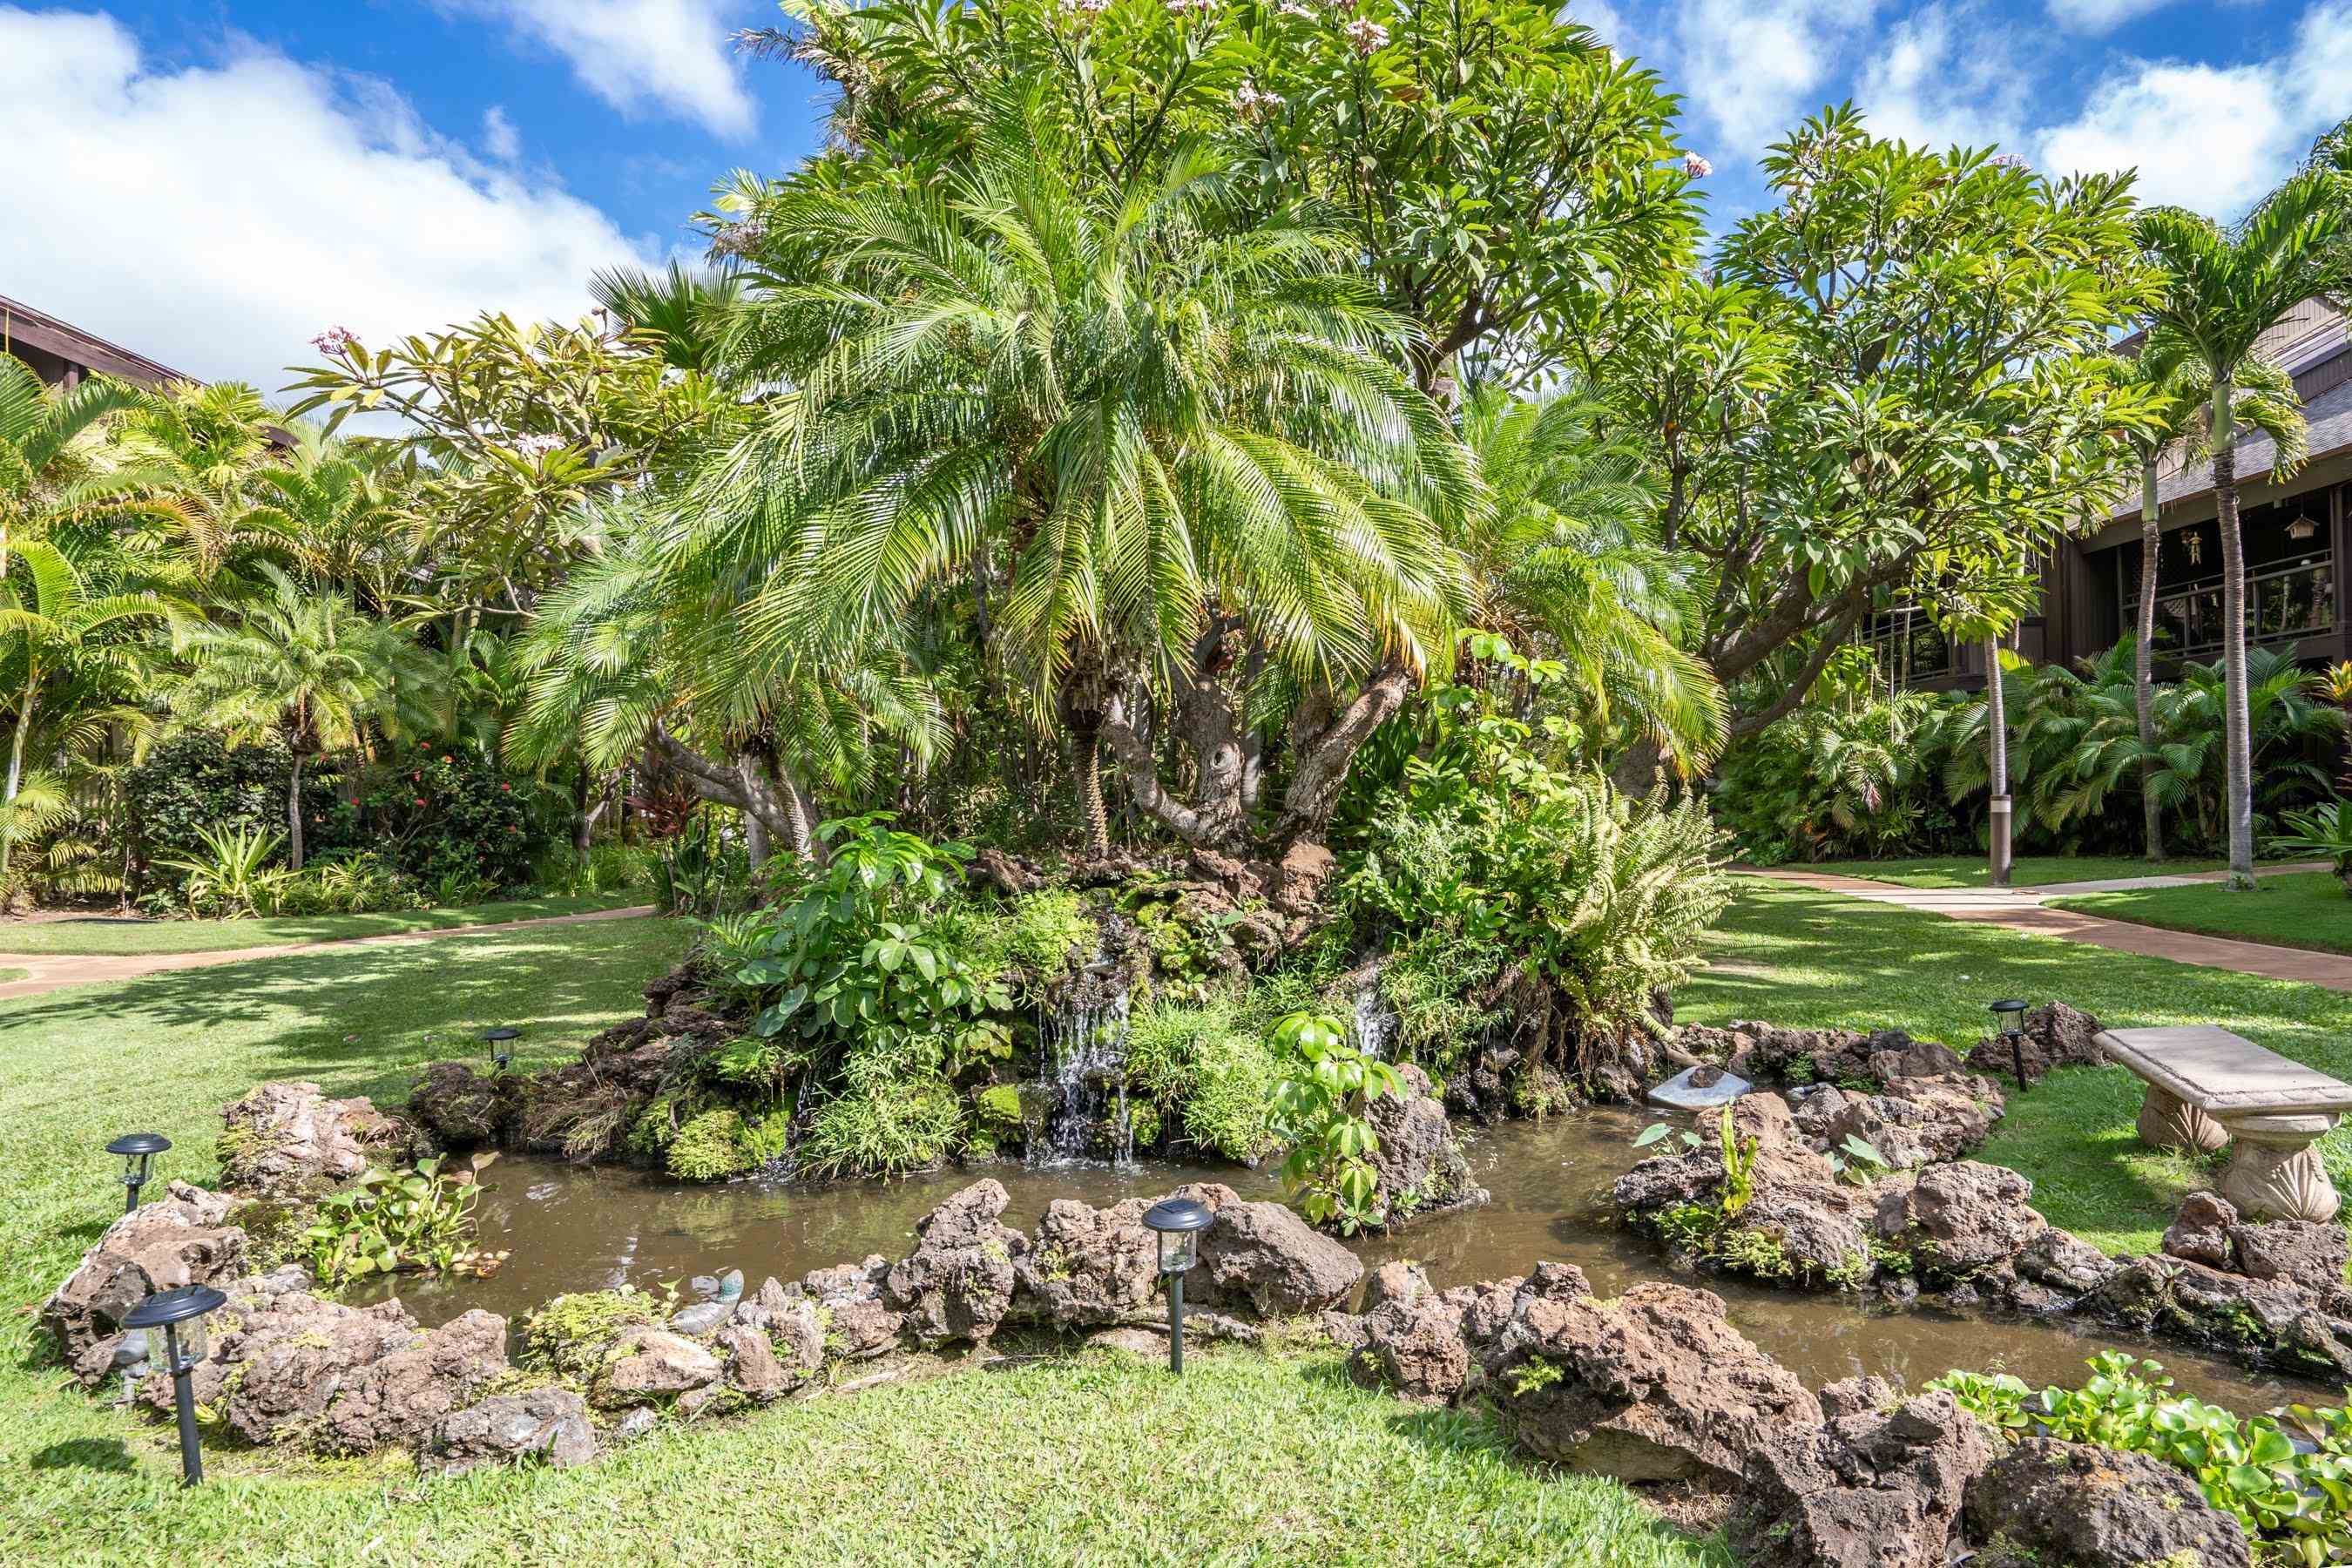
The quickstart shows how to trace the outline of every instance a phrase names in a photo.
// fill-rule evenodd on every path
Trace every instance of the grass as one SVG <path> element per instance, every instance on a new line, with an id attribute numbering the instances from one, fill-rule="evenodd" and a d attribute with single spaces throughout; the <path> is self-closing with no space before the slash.
<path id="1" fill-rule="evenodd" d="M 2352 955 L 2352 902 L 2342 881 L 2328 872 L 2303 872 L 2261 878 L 2253 893 L 2234 892 L 2219 884 L 2074 895 L 2050 900 L 2053 907 L 2162 928 Z"/>
<path id="2" fill-rule="evenodd" d="M 27 978 L 30 971 L 20 967 L 0 967 L 0 984 L 5 984 Z"/>
<path id="3" fill-rule="evenodd" d="M 25 955 L 150 955 L 222 951 L 467 927 L 635 906 L 650 902 L 651 893 L 641 889 L 604 894 L 516 899 L 469 906 L 368 914 L 199 921 L 119 919 L 94 915 L 89 919 L 0 923 L 0 952 Z"/>
<path id="4" fill-rule="evenodd" d="M 2158 875 L 2179 875 L 2227 869 L 2224 859 L 2176 858 L 2158 864 L 2136 857 L 2021 857 L 2012 862 L 2011 886 L 2032 887 L 2064 882 L 2117 879 Z M 1989 885 L 1989 868 L 1984 855 L 1925 858 L 1832 861 L 1794 865 L 1791 869 L 1835 874 L 1926 889 L 1982 888 Z"/>
<path id="5" fill-rule="evenodd" d="M 2352 994 L 2113 952 L 1754 879 L 1743 879 L 1739 896 L 1709 942 L 1713 966 L 1675 993 L 1677 1020 L 1717 1024 L 1746 1016 L 1801 1026 L 1900 1027 L 1965 1048 L 1987 1032 L 1986 1002 L 2003 995 L 2063 999 L 2116 1027 L 2216 1022 L 2299 1061 L 2352 1079 Z M 2034 1205 L 2054 1223 L 2108 1250 L 2154 1250 L 2183 1194 L 2210 1183 L 2213 1167 L 2140 1145 L 2133 1127 L 2145 1086 L 2122 1068 L 2063 1069 L 2010 1100 L 2010 1113 L 1977 1158 L 2013 1167 L 2035 1181 Z M 2352 1130 L 2338 1130 L 2318 1145 L 2335 1180 L 2352 1184 Z"/>
<path id="6" fill-rule="evenodd" d="M 1348 1384 L 1335 1354 L 1211 1351 L 1191 1355 L 1181 1385 L 1160 1364 L 1101 1354 L 1062 1355 L 665 1430 L 581 1470 L 488 1473 L 451 1482 L 420 1482 L 404 1456 L 329 1464 L 211 1440 L 206 1487 L 182 1494 L 167 1428 L 95 1403 L 63 1380 L 30 1311 L 112 1216 L 120 1191 L 100 1145 L 114 1133 L 150 1127 L 175 1139 L 163 1173 L 209 1180 L 217 1106 L 266 1077 L 313 1079 L 332 1093 L 399 1100 L 416 1064 L 469 1051 L 486 1023 L 517 1021 L 525 1068 L 558 1061 L 597 1027 L 639 1009 L 638 986 L 674 957 L 684 933 L 670 921 L 635 920 L 498 934 L 466 942 L 353 949 L 173 973 L 0 1005 L 0 1563 L 419 1563 L 747 1562 L 918 1563 L 1114 1562 L 1728 1564 L 1721 1547 L 1677 1534 L 1613 1481 L 1552 1475 L 1525 1461 L 1481 1418 L 1419 1409 Z"/>

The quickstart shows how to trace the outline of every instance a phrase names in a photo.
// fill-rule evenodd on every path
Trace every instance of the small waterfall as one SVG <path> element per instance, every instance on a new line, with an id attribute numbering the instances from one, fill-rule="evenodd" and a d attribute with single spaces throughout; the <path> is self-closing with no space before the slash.
<path id="1" fill-rule="evenodd" d="M 1357 1047 L 1367 1056 L 1386 1059 L 1400 1025 L 1399 1016 L 1382 995 L 1379 987 L 1380 969 L 1376 963 L 1363 973 L 1354 994 L 1353 1023 Z"/>
<path id="2" fill-rule="evenodd" d="M 1107 1113 L 1116 1134 L 1118 1164 L 1132 1163 L 1133 1130 L 1127 1102 L 1125 1064 L 1130 999 L 1115 963 L 1099 951 L 1062 1007 L 1041 1029 L 1045 1047 L 1041 1082 L 1051 1089 L 1051 1111 L 1031 1140 L 1026 1163 L 1035 1167 L 1083 1163 Z"/>

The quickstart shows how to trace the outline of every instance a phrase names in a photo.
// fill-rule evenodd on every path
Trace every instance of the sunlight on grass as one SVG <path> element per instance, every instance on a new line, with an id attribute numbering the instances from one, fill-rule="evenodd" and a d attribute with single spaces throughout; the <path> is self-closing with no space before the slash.
<path id="1" fill-rule="evenodd" d="M 2340 879 L 2325 871 L 2263 877 L 2252 893 L 2234 891 L 2218 884 L 2152 889 L 2078 894 L 2051 900 L 2053 907 L 2162 928 L 2352 955 L 2352 901 Z"/>

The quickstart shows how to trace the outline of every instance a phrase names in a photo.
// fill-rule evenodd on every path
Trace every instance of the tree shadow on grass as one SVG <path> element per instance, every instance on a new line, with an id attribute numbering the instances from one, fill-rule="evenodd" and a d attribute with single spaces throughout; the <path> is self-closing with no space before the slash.
<path id="1" fill-rule="evenodd" d="M 138 1468 L 121 1439 L 79 1438 L 53 1444 L 35 1453 L 29 1460 L 30 1468 L 46 1470 L 80 1468 L 119 1473 L 131 1473 Z"/>

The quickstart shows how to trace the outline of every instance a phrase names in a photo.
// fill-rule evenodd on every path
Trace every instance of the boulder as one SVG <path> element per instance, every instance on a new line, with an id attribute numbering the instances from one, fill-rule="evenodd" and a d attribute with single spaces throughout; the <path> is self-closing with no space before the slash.
<path id="1" fill-rule="evenodd" d="M 1422 1068 L 1407 1062 L 1395 1068 L 1403 1093 L 1373 1099 L 1365 1115 L 1378 1141 L 1370 1157 L 1376 1177 L 1373 1208 L 1384 1225 L 1394 1226 L 1417 1215 L 1471 1205 L 1486 1200 L 1486 1191 L 1475 1185 L 1466 1159 L 1433 1085 Z"/>
<path id="2" fill-rule="evenodd" d="M 1979 1564 L 2067 1563 L 2087 1568 L 2129 1568 L 2178 1563 L 2220 1568 L 2251 1564 L 2250 1546 L 2237 1520 L 2210 1506 L 2188 1472 L 2147 1457 L 2100 1447 L 2030 1436 L 2016 1443 L 1968 1484 L 1964 1514 L 1969 1535 L 1983 1549 L 1975 1560 Z"/>
<path id="3" fill-rule="evenodd" d="M 741 1325 L 731 1324 L 718 1331 L 714 1347 L 726 1356 L 726 1382 L 756 1403 L 766 1403 L 783 1396 L 804 1384 L 815 1363 L 804 1362 L 790 1367 L 779 1357 L 769 1335 Z"/>
<path id="4" fill-rule="evenodd" d="M 616 1341 L 593 1384 L 593 1400 L 598 1405 L 612 1409 L 649 1403 L 718 1383 L 725 1368 L 710 1348 L 667 1330 L 642 1327 L 629 1330 Z"/>
<path id="5" fill-rule="evenodd" d="M 330 1100 L 316 1082 L 269 1080 L 222 1109 L 225 1129 L 219 1140 L 222 1185 L 229 1191 L 291 1195 L 354 1180 L 375 1164 L 402 1158 L 413 1151 L 415 1133 L 406 1121 L 378 1110 L 366 1097 Z"/>
<path id="6" fill-rule="evenodd" d="M 1199 1261 L 1185 1278 L 1187 1300 L 1206 1306 L 1249 1310 L 1264 1319 L 1316 1313 L 1349 1299 L 1363 1276 L 1363 1266 L 1349 1250 L 1335 1239 L 1314 1229 L 1281 1203 L 1243 1201 L 1232 1189 L 1219 1184 L 1197 1184 L 1179 1189 L 1176 1195 L 1195 1198 L 1213 1210 L 1213 1223 L 1200 1235 Z"/>
<path id="7" fill-rule="evenodd" d="M 218 1285 L 243 1274 L 247 1252 L 247 1233 L 228 1221 L 232 1201 L 226 1195 L 173 1180 L 163 1196 L 114 1220 L 41 1307 L 40 1321 L 55 1340 L 60 1357 L 85 1386 L 97 1384 L 115 1365 L 117 1351 L 125 1349 L 120 1320 L 137 1302 L 157 1291 L 190 1285 Z"/>
<path id="8" fill-rule="evenodd" d="M 2220 1269 L 2231 1268 L 2232 1258 L 2231 1230 L 2240 1218 L 2234 1206 L 2215 1192 L 2197 1192 L 2188 1195 L 2162 1239 L 2163 1253 Z"/>
<path id="9" fill-rule="evenodd" d="M 1021 1313 L 1057 1326 L 1116 1324 L 1149 1309 L 1158 1290 L 1157 1237 L 1140 1222 L 1145 1205 L 1138 1199 L 1098 1210 L 1076 1200 L 1058 1199 L 1051 1202 L 1031 1244 L 1014 1258 Z"/>
<path id="10" fill-rule="evenodd" d="M 2341 1224 L 2284 1220 L 2258 1224 L 2236 1223 L 2228 1229 L 2236 1271 L 2258 1280 L 2284 1279 L 2293 1282 L 2324 1301 L 2345 1291 L 2348 1238 Z"/>
<path id="11" fill-rule="evenodd" d="M 1849 1136 L 1874 1146 L 1891 1169 L 1911 1169 L 1931 1163 L 1958 1159 L 1980 1145 L 2005 1112 L 2001 1092 L 1989 1079 L 1955 1072 L 1932 1076 L 1907 1076 L 1892 1079 L 1879 1094 L 1844 1093 L 1832 1087 L 1812 1097 L 1796 1117 L 1800 1129 L 1823 1152 L 1839 1152 Z"/>
<path id="12" fill-rule="evenodd" d="M 1478 1383 L 1480 1359 L 1525 1301 L 1539 1299 L 1564 1301 L 1588 1300 L 1592 1292 L 1583 1272 L 1572 1265 L 1545 1263 L 1528 1276 L 1434 1292 L 1417 1266 L 1392 1262 L 1377 1274 L 1365 1314 L 1325 1313 L 1326 1333 L 1351 1353 L 1349 1371 L 1360 1383 L 1390 1389 L 1414 1402 L 1434 1405 L 1453 1404 Z"/>
<path id="13" fill-rule="evenodd" d="M 877 1253 L 857 1264 L 838 1265 L 808 1273 L 800 1282 L 801 1290 L 815 1303 L 823 1352 L 826 1359 L 865 1359 L 882 1354 L 896 1346 L 904 1318 L 885 1300 L 884 1282 L 892 1268 L 887 1260 Z"/>
<path id="14" fill-rule="evenodd" d="M 1842 1415 L 1811 1430 L 1787 1435 L 1749 1459 L 1728 1526 L 1730 1537 L 1749 1546 L 1746 1561 L 1756 1568 L 1944 1568 L 1953 1546 L 1968 1485 L 1994 1460 L 1994 1438 L 1985 1427 L 1961 1411 L 1950 1394 L 1938 1392 L 1912 1398 L 1885 1411 L 1870 1408 Z"/>
<path id="15" fill-rule="evenodd" d="M 2257 1279 L 2178 1258 L 2153 1255 L 2126 1258 L 2086 1301 L 2092 1310 L 2143 1330 L 2165 1332 L 2276 1360 L 2308 1375 L 2324 1367 L 2338 1377 L 2352 1376 L 2352 1323 L 2335 1311 L 2336 1302 L 2320 1300 L 2287 1279 Z"/>
<path id="16" fill-rule="evenodd" d="M 1967 1070 L 1959 1055 L 1941 1042 L 1912 1039 L 1898 1029 L 1873 1038 L 1867 1049 L 1868 1075 L 1893 1088 L 1898 1079 L 1966 1076 Z"/>
<path id="17" fill-rule="evenodd" d="M 1932 1164 L 1916 1174 L 1890 1177 L 1875 1187 L 1878 1231 L 1885 1240 L 1911 1251 L 1922 1275 L 1954 1281 L 2011 1262 L 2047 1226 L 2047 1222 L 2026 1204 L 2032 1194 L 2032 1182 L 2013 1170 L 1975 1162 Z"/>
<path id="18" fill-rule="evenodd" d="M 445 1477 L 459 1475 L 488 1464 L 506 1464 L 536 1458 L 554 1468 L 570 1468 L 590 1462 L 598 1449 L 586 1403 L 576 1391 L 548 1385 L 520 1393 L 496 1395 L 443 1416 L 425 1436 L 419 1456 L 420 1469 Z"/>
<path id="19" fill-rule="evenodd" d="M 464 1149 L 496 1141 L 508 1109 L 499 1079 L 479 1075 L 470 1064 L 458 1061 L 442 1061 L 426 1066 L 414 1088 L 406 1108 L 409 1115 L 448 1148 Z"/>
<path id="20" fill-rule="evenodd" d="M 1027 1248 L 1026 1237 L 997 1222 L 1010 1200 L 1002 1184 L 988 1178 L 953 1194 L 918 1224 L 916 1250 L 889 1269 L 883 1283 L 888 1305 L 904 1314 L 904 1326 L 927 1348 L 960 1341 L 986 1342 L 1011 1306 L 1016 1281 L 1015 1258 Z"/>
<path id="21" fill-rule="evenodd" d="M 1645 1281 L 1612 1303 L 1531 1295 L 1517 1299 L 1512 1315 L 1482 1356 L 1484 1393 L 1525 1448 L 1567 1468 L 1639 1482 L 1703 1477 L 1737 1479 L 1757 1453 L 1791 1427 L 1821 1426 L 1822 1406 L 1794 1376 L 1730 1327 L 1720 1297 L 1673 1284 Z"/>
<path id="22" fill-rule="evenodd" d="M 1363 1310 L 1367 1315 L 1391 1300 L 1411 1301 L 1433 1293 L 1433 1289 L 1425 1271 L 1420 1265 L 1408 1260 L 1391 1260 L 1372 1269 L 1365 1287 Z"/>
<path id="23" fill-rule="evenodd" d="M 1902 1400 L 1901 1391 L 1895 1384 L 1874 1374 L 1861 1374 L 1824 1385 L 1818 1395 L 1827 1419 L 1832 1422 L 1849 1415 L 1872 1414 L 1890 1410 Z"/>
<path id="24" fill-rule="evenodd" d="M 2055 1001 L 2030 1010 L 2025 1018 L 2025 1057 L 2029 1078 L 2036 1078 L 2061 1067 L 2099 1067 L 2110 1060 L 2095 1042 L 2103 1026 L 2097 1018 L 2063 1003 Z"/>
<path id="25" fill-rule="evenodd" d="M 2051 1226 L 2035 1234 L 2014 1260 L 2017 1273 L 2021 1277 L 2064 1296 L 2077 1298 L 2095 1292 L 2114 1276 L 2119 1267 L 2116 1260 L 2070 1233 Z"/>

